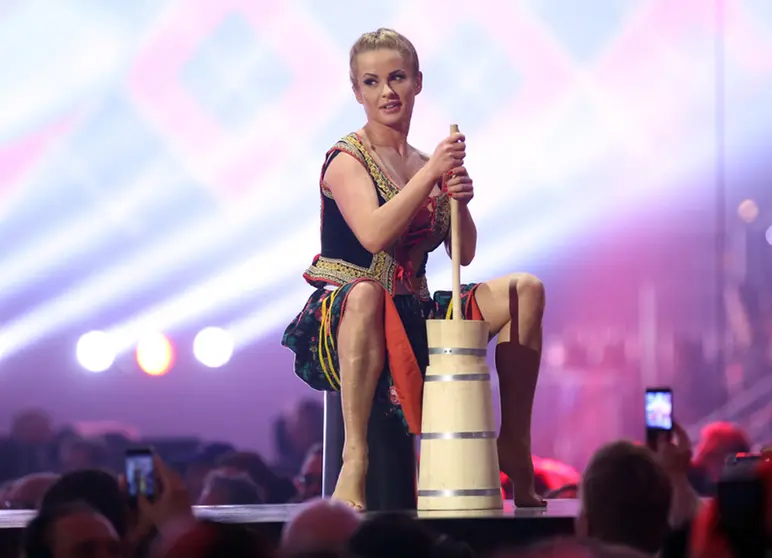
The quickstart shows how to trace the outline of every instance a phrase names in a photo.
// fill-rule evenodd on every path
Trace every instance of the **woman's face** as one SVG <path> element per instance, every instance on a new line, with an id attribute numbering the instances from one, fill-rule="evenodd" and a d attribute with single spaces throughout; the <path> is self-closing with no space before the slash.
<path id="1" fill-rule="evenodd" d="M 356 82 L 354 90 L 357 101 L 363 105 L 369 122 L 376 122 L 386 126 L 393 127 L 409 123 L 413 109 L 415 96 L 422 90 L 422 76 L 420 72 L 416 75 L 412 66 L 398 51 L 389 49 L 379 49 L 359 54 L 356 59 Z"/>

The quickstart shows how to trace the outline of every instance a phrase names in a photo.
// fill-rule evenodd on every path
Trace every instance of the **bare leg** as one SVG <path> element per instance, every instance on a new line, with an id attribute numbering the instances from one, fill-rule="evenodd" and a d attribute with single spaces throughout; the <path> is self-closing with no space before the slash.
<path id="1" fill-rule="evenodd" d="M 345 434 L 342 468 L 332 498 L 343 501 L 354 507 L 363 509 L 365 505 L 365 480 L 368 464 L 367 428 L 377 384 L 383 369 L 385 356 L 385 338 L 383 321 L 384 289 L 373 282 L 365 281 L 357 284 L 349 291 L 344 312 L 338 329 L 337 346 L 341 383 L 341 400 Z"/>
<path id="2" fill-rule="evenodd" d="M 542 341 L 542 319 L 545 302 L 543 286 L 537 278 L 526 274 L 516 274 L 486 283 L 477 288 L 476 298 L 482 312 L 491 325 L 492 333 L 498 333 L 495 361 L 499 379 L 502 421 L 498 442 L 499 457 L 501 470 L 509 476 L 514 484 L 516 505 L 526 507 L 543 506 L 546 502 L 536 494 L 534 487 L 534 474 L 531 451 L 531 419 L 541 357 Z"/>

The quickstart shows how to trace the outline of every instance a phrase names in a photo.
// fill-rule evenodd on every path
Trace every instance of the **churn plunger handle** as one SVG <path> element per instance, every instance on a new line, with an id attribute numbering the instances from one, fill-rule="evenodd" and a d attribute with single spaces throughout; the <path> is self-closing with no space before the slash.
<path id="1" fill-rule="evenodd" d="M 451 198 L 450 202 L 451 210 L 451 252 L 453 277 L 452 296 L 452 320 L 462 320 L 463 316 L 460 291 L 461 287 L 460 272 L 460 234 L 459 211 L 459 205 L 457 200 Z M 459 133 L 459 128 L 457 124 L 450 125 L 450 134 Z"/>

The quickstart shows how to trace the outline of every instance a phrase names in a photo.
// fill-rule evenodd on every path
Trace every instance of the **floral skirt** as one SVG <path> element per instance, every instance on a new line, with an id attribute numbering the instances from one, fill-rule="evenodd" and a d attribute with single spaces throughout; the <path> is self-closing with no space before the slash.
<path id="1" fill-rule="evenodd" d="M 348 294 L 358 280 L 332 290 L 321 288 L 314 291 L 303 309 L 287 327 L 282 338 L 282 345 L 292 350 L 295 355 L 294 370 L 296 375 L 312 388 L 321 391 L 336 391 L 340 389 L 340 376 L 337 349 L 337 334 Z M 431 300 L 423 300 L 411 295 L 398 295 L 392 298 L 399 319 L 396 327 L 401 327 L 410 343 L 404 350 L 411 350 L 423 377 L 428 363 L 428 350 L 425 320 L 436 318 L 449 318 L 452 295 L 451 291 L 437 291 Z M 391 358 L 386 358 L 375 396 L 376 408 L 387 408 L 387 414 L 396 415 L 408 426 L 395 386 L 390 363 L 395 361 Z M 481 319 L 473 294 L 477 284 L 468 284 L 461 287 L 461 299 L 466 319 Z M 394 324 L 387 321 L 386 336 L 394 334 Z"/>

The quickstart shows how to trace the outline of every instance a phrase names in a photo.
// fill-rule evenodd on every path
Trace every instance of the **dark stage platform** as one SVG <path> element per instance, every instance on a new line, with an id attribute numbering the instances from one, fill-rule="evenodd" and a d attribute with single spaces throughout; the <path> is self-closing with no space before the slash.
<path id="1" fill-rule="evenodd" d="M 505 501 L 505 510 L 496 512 L 405 512 L 426 522 L 432 530 L 466 542 L 479 551 L 489 551 L 504 545 L 519 545 L 545 537 L 572 533 L 573 522 L 578 512 L 578 500 L 550 500 L 547 509 L 516 509 L 511 501 Z M 302 508 L 301 504 L 287 505 L 235 506 L 196 507 L 195 512 L 199 518 L 217 521 L 250 525 L 278 543 L 282 526 Z M 35 513 L 31 511 L 0 511 L 0 557 L 16 550 L 22 530 Z"/>

